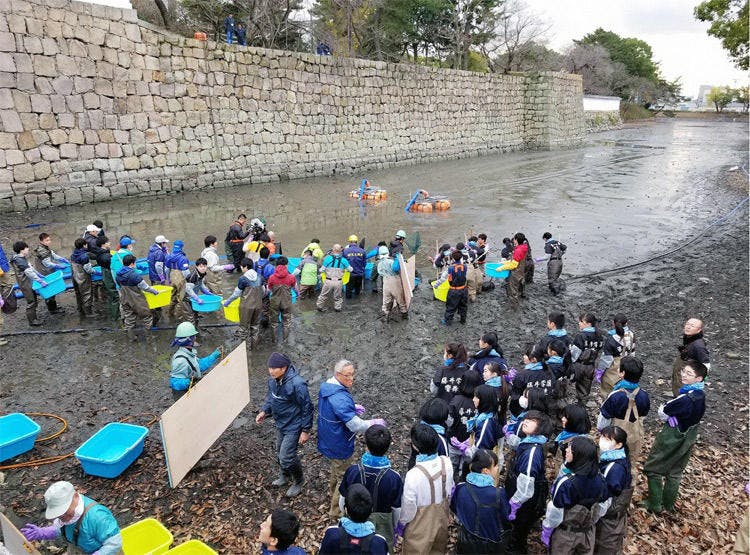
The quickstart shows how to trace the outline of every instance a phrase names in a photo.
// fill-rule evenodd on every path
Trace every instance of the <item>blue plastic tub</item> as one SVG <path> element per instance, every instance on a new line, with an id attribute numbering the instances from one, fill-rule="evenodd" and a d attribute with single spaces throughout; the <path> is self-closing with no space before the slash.
<path id="1" fill-rule="evenodd" d="M 199 312 L 213 312 L 222 309 L 222 297 L 218 295 L 200 294 L 199 297 L 203 302 L 203 304 L 198 304 L 191 297 L 191 304 L 194 311 Z"/>
<path id="2" fill-rule="evenodd" d="M 143 274 L 143 273 L 147 274 L 148 272 L 148 259 L 146 258 L 139 258 L 137 259 L 136 260 L 136 269 L 140 271 L 139 272 Z"/>
<path id="3" fill-rule="evenodd" d="M 288 258 L 288 262 L 287 267 L 290 274 L 294 272 L 294 270 L 298 267 L 301 262 L 302 258 L 291 257 L 293 258 Z"/>
<path id="4" fill-rule="evenodd" d="M 32 449 L 40 430 L 40 426 L 27 416 L 21 413 L 11 413 L 0 418 L 0 462 L 15 457 Z"/>
<path id="5" fill-rule="evenodd" d="M 497 269 L 504 264 L 502 263 L 486 263 L 485 266 L 485 273 L 488 277 L 500 279 L 504 279 L 508 277 L 510 273 L 509 269 L 500 271 Z"/>
<path id="6" fill-rule="evenodd" d="M 32 285 L 33 290 L 37 292 L 42 298 L 47 299 L 52 297 L 65 291 L 66 287 L 62 271 L 59 270 L 42 277 L 47 282 L 47 286 L 43 287 L 37 282 L 33 282 Z"/>
<path id="7" fill-rule="evenodd" d="M 109 423 L 102 428 L 77 449 L 74 454 L 81 464 L 85 473 L 106 478 L 114 478 L 120 475 L 143 452 L 144 440 L 149 431 L 146 427 L 123 423 Z"/>

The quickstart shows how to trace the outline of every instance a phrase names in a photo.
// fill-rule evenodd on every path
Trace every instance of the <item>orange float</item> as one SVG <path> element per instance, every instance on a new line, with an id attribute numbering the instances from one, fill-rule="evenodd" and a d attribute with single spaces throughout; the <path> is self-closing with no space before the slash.
<path id="1" fill-rule="evenodd" d="M 194 33 L 194 39 L 204 41 L 208 40 L 207 39 L 207 34 L 204 32 L 200 32 L 198 31 Z"/>
<path id="2" fill-rule="evenodd" d="M 363 180 L 363 183 L 360 189 L 353 190 L 349 192 L 349 197 L 359 199 L 370 201 L 377 201 L 386 200 L 387 196 L 387 191 L 376 187 L 372 187 L 367 180 Z"/>

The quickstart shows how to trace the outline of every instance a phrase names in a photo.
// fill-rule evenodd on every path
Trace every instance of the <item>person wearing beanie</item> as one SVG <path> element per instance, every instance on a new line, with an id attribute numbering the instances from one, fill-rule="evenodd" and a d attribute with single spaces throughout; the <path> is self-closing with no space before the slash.
<path id="1" fill-rule="evenodd" d="M 331 526 L 326 529 L 319 551 L 319 555 L 344 555 L 355 554 L 386 555 L 390 552 L 386 539 L 377 533 L 375 524 L 368 520 L 373 510 L 373 499 L 367 488 L 361 484 L 353 484 L 348 490 L 345 500 L 345 504 L 347 516 L 342 517 L 336 526 Z"/>
<path id="2" fill-rule="evenodd" d="M 45 517 L 53 522 L 51 526 L 39 527 L 29 522 L 20 531 L 28 541 L 53 540 L 63 537 L 71 546 L 68 553 L 79 553 L 103 555 L 114 555 L 122 553 L 122 538 L 118 524 L 111 512 L 104 506 L 77 492 L 72 484 L 66 481 L 59 481 L 52 484 L 44 494 L 46 508 Z"/>
<path id="3" fill-rule="evenodd" d="M 269 375 L 267 396 L 261 410 L 256 417 L 256 423 L 261 424 L 268 415 L 275 420 L 276 432 L 275 448 L 281 471 L 280 476 L 272 482 L 272 486 L 279 487 L 292 483 L 286 493 L 287 498 L 296 496 L 301 492 L 304 479 L 302 465 L 297 452 L 297 446 L 303 444 L 308 440 L 313 424 L 313 406 L 310 398 L 307 384 L 287 356 L 274 352 L 269 356 L 267 364 Z"/>

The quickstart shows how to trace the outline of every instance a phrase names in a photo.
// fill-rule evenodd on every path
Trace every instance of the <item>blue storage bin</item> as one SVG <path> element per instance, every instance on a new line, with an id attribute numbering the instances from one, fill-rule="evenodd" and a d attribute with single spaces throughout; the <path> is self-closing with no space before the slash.
<path id="1" fill-rule="evenodd" d="M 302 258 L 293 257 L 292 258 L 288 258 L 288 262 L 287 267 L 290 274 L 294 272 L 301 262 Z"/>
<path id="2" fill-rule="evenodd" d="M 374 263 L 372 262 L 367 262 L 365 266 L 365 269 L 364 276 L 366 280 L 370 280 L 372 277 L 372 272 L 374 267 Z"/>
<path id="3" fill-rule="evenodd" d="M 37 282 L 32 282 L 32 287 L 42 298 L 47 299 L 65 291 L 66 285 L 63 277 L 63 273 L 60 269 L 42 278 L 47 282 L 47 286 L 43 287 Z"/>
<path id="4" fill-rule="evenodd" d="M 486 263 L 485 266 L 485 273 L 488 277 L 500 279 L 504 279 L 508 277 L 510 273 L 509 269 L 500 271 L 497 269 L 504 264 L 502 263 Z"/>
<path id="5" fill-rule="evenodd" d="M 93 273 L 91 276 L 92 281 L 101 281 L 102 279 L 102 269 L 100 266 L 96 266 L 94 267 L 93 268 Z"/>
<path id="6" fill-rule="evenodd" d="M 191 297 L 191 304 L 194 311 L 199 312 L 213 312 L 222 308 L 222 297 L 218 295 L 202 294 L 197 296 L 203 301 L 203 304 L 198 304 Z"/>
<path id="7" fill-rule="evenodd" d="M 148 274 L 148 259 L 146 258 L 139 258 L 137 259 L 136 260 L 136 269 L 142 274 Z"/>
<path id="8" fill-rule="evenodd" d="M 125 423 L 108 423 L 78 448 L 74 454 L 81 464 L 85 473 L 106 478 L 114 478 L 120 475 L 142 453 L 145 439 L 149 428 Z"/>
<path id="9" fill-rule="evenodd" d="M 15 457 L 32 449 L 40 430 L 40 426 L 30 418 L 21 413 L 11 413 L 0 418 L 0 462 Z"/>

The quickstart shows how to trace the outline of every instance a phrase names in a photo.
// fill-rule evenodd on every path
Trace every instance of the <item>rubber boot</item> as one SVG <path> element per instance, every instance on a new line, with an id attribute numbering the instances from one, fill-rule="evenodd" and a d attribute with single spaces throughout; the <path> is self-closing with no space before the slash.
<path id="1" fill-rule="evenodd" d="M 666 477 L 663 492 L 663 508 L 670 513 L 675 512 L 675 503 L 677 499 L 679 490 L 680 482 L 677 478 Z"/>
<path id="2" fill-rule="evenodd" d="M 43 325 L 43 321 L 37 318 L 36 316 L 29 315 L 27 316 L 29 323 L 30 326 L 37 327 Z"/>
<path id="3" fill-rule="evenodd" d="M 641 504 L 647 511 L 658 514 L 662 512 L 663 508 L 663 502 L 664 484 L 662 476 L 648 476 L 648 496 Z"/>
<path id="4" fill-rule="evenodd" d="M 302 486 L 304 482 L 303 470 L 300 464 L 296 466 L 291 468 L 290 471 L 293 481 L 292 485 L 288 489 L 285 494 L 286 497 L 294 497 L 300 494 L 302 490 Z"/>
<path id="5" fill-rule="evenodd" d="M 289 477 L 287 473 L 282 471 L 278 478 L 270 484 L 274 487 L 281 487 L 287 485 L 289 482 Z"/>
<path id="6" fill-rule="evenodd" d="M 402 321 L 403 320 L 408 320 L 409 318 L 408 312 L 405 312 L 401 314 Z"/>

